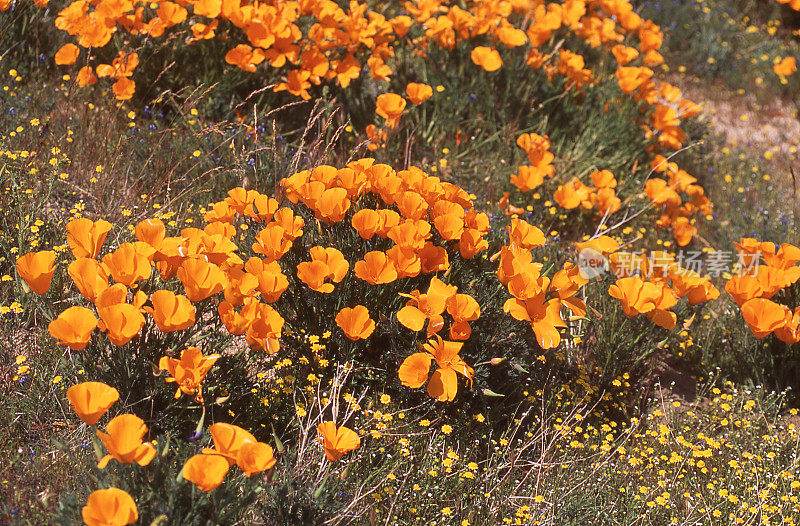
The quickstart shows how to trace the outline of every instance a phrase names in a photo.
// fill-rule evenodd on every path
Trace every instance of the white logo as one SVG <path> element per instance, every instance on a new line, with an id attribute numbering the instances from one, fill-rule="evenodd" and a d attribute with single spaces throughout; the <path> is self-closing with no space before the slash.
<path id="1" fill-rule="evenodd" d="M 585 279 L 593 279 L 600 276 L 605 272 L 609 270 L 609 266 L 607 258 L 601 253 L 591 248 L 583 248 L 578 255 L 578 264 L 579 274 Z"/>

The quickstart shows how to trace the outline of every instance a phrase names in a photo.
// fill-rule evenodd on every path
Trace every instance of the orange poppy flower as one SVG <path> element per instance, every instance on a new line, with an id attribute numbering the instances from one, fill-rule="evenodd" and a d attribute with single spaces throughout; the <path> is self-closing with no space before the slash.
<path id="1" fill-rule="evenodd" d="M 67 391 L 67 397 L 70 402 L 72 408 L 82 421 L 89 425 L 95 425 L 98 421 L 119 398 L 119 392 L 114 388 L 100 382 L 84 382 L 71 386 Z"/>
<path id="2" fill-rule="evenodd" d="M 256 72 L 256 66 L 265 60 L 266 57 L 263 50 L 258 48 L 254 48 L 245 44 L 240 44 L 226 53 L 225 60 L 228 64 L 234 65 L 245 71 L 252 72 Z"/>
<path id="3" fill-rule="evenodd" d="M 354 268 L 356 277 L 365 281 L 373 285 L 389 283 L 397 279 L 398 275 L 393 263 L 386 253 L 379 251 L 372 251 L 365 254 L 364 259 L 356 262 Z"/>
<path id="4" fill-rule="evenodd" d="M 135 243 L 125 243 L 121 245 L 114 251 L 104 256 L 102 261 L 105 268 L 111 276 L 117 283 L 121 283 L 128 287 L 134 287 L 136 282 L 149 278 L 152 272 L 152 267 L 149 257 L 154 254 L 154 250 L 148 244 L 141 242 Z"/>
<path id="5" fill-rule="evenodd" d="M 112 90 L 118 100 L 130 100 L 135 92 L 135 82 L 128 78 L 123 77 L 116 80 L 112 86 Z"/>
<path id="6" fill-rule="evenodd" d="M 428 204 L 423 197 L 417 192 L 411 190 L 402 192 L 396 197 L 395 204 L 403 217 L 412 220 L 416 220 L 427 219 L 428 215 Z"/>
<path id="7" fill-rule="evenodd" d="M 128 289 L 124 284 L 117 283 L 105 289 L 98 293 L 94 303 L 97 308 L 109 307 L 116 304 L 126 303 L 128 295 Z"/>
<path id="8" fill-rule="evenodd" d="M 511 175 L 510 182 L 522 192 L 528 192 L 537 188 L 543 183 L 545 178 L 554 174 L 554 168 L 552 165 L 546 164 L 547 165 L 535 166 L 522 165 L 518 167 L 517 173 Z M 521 213 L 525 211 L 520 209 L 522 211 L 517 213 Z"/>
<path id="9" fill-rule="evenodd" d="M 360 447 L 360 438 L 355 432 L 345 426 L 337 427 L 335 422 L 329 421 L 318 425 L 317 429 L 321 436 L 317 438 L 323 445 L 327 459 L 331 462 L 337 461 L 345 454 Z"/>
<path id="10" fill-rule="evenodd" d="M 279 206 L 279 202 L 274 198 L 259 194 L 254 200 L 252 205 L 254 218 L 260 221 L 270 221 L 273 217 Z"/>
<path id="11" fill-rule="evenodd" d="M 94 85 L 97 81 L 97 77 L 95 76 L 91 66 L 83 66 L 78 72 L 76 76 L 76 80 L 79 86 L 83 87 L 89 85 Z"/>
<path id="12" fill-rule="evenodd" d="M 618 80 L 619 85 L 623 92 L 630 94 L 641 86 L 651 78 L 654 73 L 651 69 L 644 67 L 619 67 L 616 72 L 616 76 Z"/>
<path id="13" fill-rule="evenodd" d="M 331 188 L 324 191 L 316 202 L 315 211 L 316 216 L 328 224 L 341 222 L 350 208 L 351 202 L 348 198 L 348 193 L 346 189 L 342 188 Z"/>
<path id="14" fill-rule="evenodd" d="M 84 523 L 88 526 L 124 526 L 136 522 L 139 517 L 136 505 L 132 497 L 126 492 L 120 489 L 112 488 L 94 490 L 89 496 L 86 504 L 82 509 L 82 516 Z"/>
<path id="15" fill-rule="evenodd" d="M 525 268 L 508 281 L 507 285 L 509 293 L 516 298 L 522 300 L 526 300 L 537 296 L 547 291 L 551 281 L 546 277 L 540 276 L 541 264 L 535 263 L 529 263 Z"/>
<path id="16" fill-rule="evenodd" d="M 115 459 L 124 464 L 129 464 L 136 462 L 142 466 L 148 465 L 156 455 L 156 449 L 149 443 L 143 443 L 142 440 L 147 432 L 147 427 L 142 419 L 132 414 L 124 414 L 116 417 L 110 421 L 106 427 L 106 432 L 96 431 L 97 435 L 102 441 L 108 452 L 98 463 L 98 468 L 103 469 L 111 459 Z"/>
<path id="17" fill-rule="evenodd" d="M 151 246 L 154 250 L 158 250 L 161 246 L 166 238 L 166 228 L 164 224 L 160 219 L 155 218 L 151 218 L 140 221 L 136 226 L 134 231 L 137 239 Z"/>
<path id="18" fill-rule="evenodd" d="M 284 323 L 284 319 L 277 311 L 267 304 L 256 303 L 256 307 L 252 321 L 249 326 L 246 333 L 246 341 L 256 350 L 261 349 L 265 350 L 269 354 L 273 354 L 279 351 L 280 346 L 279 341 Z"/>
<path id="19" fill-rule="evenodd" d="M 444 322 L 442 315 L 449 300 L 456 295 L 457 287 L 446 284 L 434 276 L 425 295 L 416 290 L 409 294 L 400 294 L 411 299 L 406 304 L 397 314 L 398 321 L 403 325 L 412 330 L 417 331 L 422 330 L 428 320 L 428 337 L 442 329 Z"/>
<path id="20" fill-rule="evenodd" d="M 603 235 L 584 242 L 575 243 L 575 246 L 579 252 L 588 248 L 600 253 L 606 257 L 619 249 L 619 244 L 613 238 Z"/>
<path id="21" fill-rule="evenodd" d="M 177 272 L 178 279 L 183 283 L 186 294 L 190 301 L 195 302 L 201 301 L 223 290 L 227 280 L 226 276 L 218 266 L 208 262 L 201 258 L 195 259 L 187 259 L 182 263 Z"/>
<path id="22" fill-rule="evenodd" d="M 623 44 L 616 44 L 612 49 L 612 53 L 620 66 L 625 66 L 639 56 L 639 51 L 634 48 L 622 45 Z"/>
<path id="23" fill-rule="evenodd" d="M 248 190 L 242 187 L 237 187 L 228 191 L 228 196 L 225 200 L 237 213 L 246 215 L 248 212 L 252 214 L 253 205 L 257 197 L 261 195 L 257 190 Z"/>
<path id="24" fill-rule="evenodd" d="M 561 316 L 561 302 L 557 297 L 544 302 L 545 293 L 542 293 L 524 300 L 513 298 L 507 300 L 504 305 L 504 310 L 517 320 L 530 322 L 538 343 L 542 349 L 551 349 L 556 347 L 560 344 L 561 338 L 557 328 L 567 326 Z"/>
<path id="25" fill-rule="evenodd" d="M 17 259 L 16 264 L 17 272 L 25 281 L 33 292 L 39 295 L 45 294 L 49 289 L 55 269 L 53 265 L 56 255 L 54 251 L 40 251 L 26 254 Z"/>
<path id="26" fill-rule="evenodd" d="M 179 398 L 182 393 L 195 396 L 195 400 L 199 403 L 203 403 L 201 384 L 213 365 L 220 358 L 219 354 L 204 356 L 201 350 L 195 347 L 188 347 L 181 352 L 180 360 L 166 357 L 162 357 L 159 362 L 159 369 L 168 371 L 172 378 L 166 378 L 166 382 L 175 382 L 179 385 L 174 398 Z"/>
<path id="27" fill-rule="evenodd" d="M 425 273 L 431 273 L 441 271 L 447 271 L 450 267 L 448 253 L 444 247 L 437 246 L 430 242 L 426 242 L 425 246 L 418 253 L 420 261 L 420 272 Z"/>
<path id="28" fill-rule="evenodd" d="M 275 458 L 273 449 L 270 445 L 260 442 L 246 442 L 240 448 L 237 457 L 237 464 L 242 470 L 247 478 L 254 474 L 259 473 L 272 468 L 278 462 Z"/>
<path id="29" fill-rule="evenodd" d="M 742 315 L 744 319 L 757 339 L 763 338 L 778 329 L 784 326 L 788 315 L 791 316 L 791 311 L 784 306 L 763 298 L 755 298 L 745 302 L 741 307 Z"/>
<path id="30" fill-rule="evenodd" d="M 465 228 L 459 241 L 459 252 L 463 258 L 470 259 L 482 251 L 488 249 L 488 241 L 484 239 L 480 231 L 472 228 Z"/>
<path id="31" fill-rule="evenodd" d="M 246 298 L 256 295 L 256 290 L 259 286 L 259 281 L 254 273 L 250 273 L 237 266 L 227 271 L 227 282 L 223 291 L 226 301 L 235 306 L 239 306 L 243 304 Z M 263 262 L 258 258 L 250 258 L 256 260 L 262 264 L 259 266 L 263 268 Z M 278 272 L 280 272 L 280 268 L 278 264 Z"/>
<path id="32" fill-rule="evenodd" d="M 405 248 L 398 246 L 394 246 L 385 252 L 392 263 L 393 267 L 396 269 L 398 278 L 415 277 L 421 272 L 422 266 L 422 262 L 416 250 L 411 248 Z"/>
<path id="33" fill-rule="evenodd" d="M 432 88 L 428 85 L 420 83 L 409 83 L 406 87 L 406 94 L 411 102 L 411 103 L 416 105 L 424 102 L 430 98 L 433 92 Z"/>
<path id="34" fill-rule="evenodd" d="M 480 317 L 481 310 L 479 305 L 475 299 L 471 296 L 466 294 L 455 294 L 447 300 L 446 310 L 452 317 L 454 321 L 450 328 L 450 335 L 451 339 L 459 341 L 466 340 L 471 336 L 471 328 L 468 322 L 476 320 Z"/>
<path id="35" fill-rule="evenodd" d="M 168 1 L 159 2 L 159 6 L 156 12 L 160 21 L 161 19 L 166 27 L 170 27 L 179 24 L 185 20 L 187 16 L 187 10 L 179 4 Z"/>
<path id="36" fill-rule="evenodd" d="M 228 460 L 223 455 L 211 454 L 197 454 L 188 459 L 182 470 L 182 474 L 183 478 L 195 484 L 201 491 L 208 492 L 218 487 L 223 481 L 230 467 Z"/>
<path id="37" fill-rule="evenodd" d="M 677 304 L 678 298 L 674 291 L 663 283 L 660 283 L 656 285 L 659 295 L 655 301 L 655 309 L 646 314 L 648 318 L 661 327 L 669 330 L 675 327 L 677 320 L 677 314 L 668 310 Z"/>
<path id="38" fill-rule="evenodd" d="M 151 313 L 158 328 L 163 332 L 170 332 L 187 329 L 195 324 L 195 316 L 196 310 L 187 297 L 181 295 L 177 295 L 170 291 L 166 290 L 158 290 L 151 295 L 152 308 L 146 306 L 145 310 Z"/>
<path id="39" fill-rule="evenodd" d="M 525 32 L 510 25 L 504 25 L 495 30 L 495 35 L 505 46 L 512 48 L 524 45 L 528 40 Z"/>
<path id="40" fill-rule="evenodd" d="M 48 330 L 51 336 L 58 340 L 60 344 L 64 344 L 74 350 L 80 350 L 84 349 L 90 340 L 92 331 L 97 327 L 97 320 L 91 310 L 80 306 L 73 306 L 64 311 L 54 320 L 48 326 Z"/>
<path id="41" fill-rule="evenodd" d="M 449 214 L 442 214 L 434 218 L 434 225 L 442 238 L 448 241 L 456 241 L 461 239 L 464 231 L 464 219 L 456 214 L 453 213 Z"/>
<path id="42" fill-rule="evenodd" d="M 778 328 L 774 331 L 776 337 L 789 345 L 800 342 L 800 306 L 792 314 L 789 310 L 786 314 L 785 322 L 783 326 Z"/>
<path id="43" fill-rule="evenodd" d="M 203 454 L 216 454 L 221 455 L 228 460 L 229 465 L 233 465 L 238 457 L 242 446 L 247 443 L 256 443 L 257 441 L 251 433 L 240 427 L 232 424 L 224 423 L 216 423 L 209 427 L 209 431 L 212 437 L 214 444 L 214 449 L 204 449 Z"/>
<path id="44" fill-rule="evenodd" d="M 398 213 L 392 210 L 387 210 L 386 209 L 377 211 L 380 215 L 380 227 L 376 233 L 379 237 L 386 238 L 388 237 L 390 231 L 395 227 L 400 225 L 401 217 Z"/>
<path id="45" fill-rule="evenodd" d="M 372 238 L 382 227 L 381 215 L 378 211 L 370 209 L 362 209 L 354 214 L 351 220 L 351 225 L 359 234 L 360 238 L 367 240 Z"/>
<path id="46" fill-rule="evenodd" d="M 370 318 L 368 309 L 362 305 L 358 305 L 353 308 L 344 308 L 336 315 L 335 320 L 336 324 L 340 327 L 348 338 L 354 341 L 368 338 L 374 331 L 376 325 L 374 321 Z"/>
<path id="47" fill-rule="evenodd" d="M 264 255 L 268 261 L 275 261 L 281 258 L 292 246 L 292 241 L 286 237 L 287 231 L 280 225 L 276 223 L 272 223 L 268 225 L 257 234 L 254 242 L 252 248 L 255 253 Z"/>
<path id="48" fill-rule="evenodd" d="M 582 317 L 586 315 L 586 305 L 584 301 L 573 296 L 589 281 L 580 274 L 580 267 L 569 262 L 566 262 L 563 269 L 558 271 L 553 277 L 550 283 L 550 291 L 554 293 L 561 301 L 562 305 L 568 308 L 574 315 Z"/>
<path id="49" fill-rule="evenodd" d="M 297 269 L 298 278 L 315 291 L 325 293 L 331 293 L 334 289 L 334 284 L 325 282 L 330 279 L 335 283 L 341 282 L 344 278 L 349 268 L 349 264 L 344 258 L 343 254 L 338 250 L 332 247 L 326 248 L 319 246 L 314 246 L 309 251 L 312 258 L 312 262 L 302 262 L 298 264 Z"/>
<path id="50" fill-rule="evenodd" d="M 656 302 L 659 298 L 660 294 L 656 285 L 652 283 L 644 281 L 635 275 L 617 280 L 616 283 L 609 288 L 609 295 L 619 300 L 626 315 L 630 317 L 642 313 L 647 313 L 653 311 L 656 307 Z"/>
<path id="51" fill-rule="evenodd" d="M 785 76 L 789 76 L 795 73 L 797 69 L 796 60 L 794 57 L 784 57 L 783 59 L 773 65 L 773 70 L 776 75 Z"/>
<path id="52" fill-rule="evenodd" d="M 247 272 L 252 272 L 252 276 L 256 278 L 257 289 L 261 294 L 264 300 L 269 303 L 277 301 L 289 285 L 287 277 L 283 274 L 280 266 L 277 261 L 266 264 L 256 258 L 249 258 L 248 263 L 249 267 Z M 256 266 L 253 260 L 257 260 L 262 263 Z"/>
<path id="53" fill-rule="evenodd" d="M 430 340 L 423 346 L 425 352 L 415 353 L 406 358 L 397 371 L 402 384 L 411 388 L 420 388 L 428 379 L 431 364 L 434 360 L 438 367 L 431 376 L 428 385 L 427 391 L 430 396 L 440 401 L 452 401 L 457 393 L 457 373 L 466 377 L 471 383 L 475 373 L 472 368 L 468 366 L 458 354 L 464 343 L 446 341 L 437 336 L 437 340 Z"/>
<path id="54" fill-rule="evenodd" d="M 255 318 L 257 307 L 259 302 L 253 298 L 248 298 L 245 302 L 241 312 L 237 313 L 234 308 L 234 305 L 227 301 L 223 301 L 219 304 L 218 311 L 219 317 L 230 334 L 235 335 L 240 335 L 245 333 Z"/>
<path id="55" fill-rule="evenodd" d="M 546 239 L 543 233 L 539 228 L 532 225 L 523 220 L 516 218 L 512 218 L 510 225 L 507 229 L 510 237 L 510 244 L 515 245 L 523 249 L 532 249 L 546 244 Z"/>
<path id="56" fill-rule="evenodd" d="M 378 96 L 376 104 L 376 113 L 380 116 L 386 119 L 386 123 L 389 128 L 394 128 L 398 125 L 400 117 L 402 114 L 406 106 L 406 101 L 401 96 L 394 93 L 386 93 Z"/>
<path id="57" fill-rule="evenodd" d="M 128 343 L 131 339 L 137 335 L 146 322 L 140 311 L 136 306 L 125 303 L 120 303 L 97 309 L 101 320 L 99 324 L 100 328 L 106 332 L 110 341 L 116 346 L 122 346 Z"/>
<path id="58" fill-rule="evenodd" d="M 751 276 L 743 275 L 745 276 L 735 276 L 726 283 L 725 289 L 733 298 L 736 303 L 741 307 L 748 300 L 762 296 L 764 291 L 759 280 Z"/>
<path id="59" fill-rule="evenodd" d="M 677 217 L 672 221 L 673 233 L 676 243 L 680 246 L 685 246 L 689 244 L 693 236 L 697 233 L 697 229 L 693 226 L 688 218 L 684 217 Z"/>
<path id="60" fill-rule="evenodd" d="M 564 185 L 559 186 L 554 195 L 554 199 L 562 208 L 569 209 L 574 209 L 581 205 L 587 208 L 591 207 L 591 203 L 589 199 L 591 189 L 575 177 L 571 181 Z"/>
<path id="61" fill-rule="evenodd" d="M 109 222 L 102 220 L 95 222 L 85 218 L 78 218 L 70 221 L 66 226 L 68 243 L 73 254 L 77 258 L 96 258 L 99 253 L 107 235 L 112 226 Z"/>
<path id="62" fill-rule="evenodd" d="M 74 44 L 68 43 L 59 48 L 55 55 L 55 63 L 58 65 L 71 65 L 75 63 L 81 50 Z"/>
<path id="63" fill-rule="evenodd" d="M 501 68 L 503 64 L 503 62 L 499 54 L 495 49 L 483 46 L 477 46 L 471 52 L 471 58 L 474 63 L 490 73 Z"/>
<path id="64" fill-rule="evenodd" d="M 402 223 L 394 227 L 389 231 L 388 236 L 398 246 L 405 249 L 418 250 L 423 248 L 426 240 L 430 238 L 431 224 L 424 220 L 419 220 L 407 219 Z"/>

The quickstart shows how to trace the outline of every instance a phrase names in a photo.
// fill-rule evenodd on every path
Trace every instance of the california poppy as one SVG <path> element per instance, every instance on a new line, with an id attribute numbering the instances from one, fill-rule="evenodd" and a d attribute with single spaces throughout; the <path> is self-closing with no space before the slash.
<path id="1" fill-rule="evenodd" d="M 220 302 L 218 309 L 218 313 L 223 324 L 230 334 L 237 335 L 244 334 L 247 330 L 255 317 L 258 301 L 253 298 L 249 298 L 244 301 L 244 306 L 238 314 L 236 311 L 233 304 L 227 301 Z"/>
<path id="2" fill-rule="evenodd" d="M 79 54 L 80 50 L 76 45 L 71 43 L 67 43 L 58 50 L 55 55 L 55 63 L 58 65 L 71 65 L 75 63 Z"/>
<path id="3" fill-rule="evenodd" d="M 231 465 L 224 456 L 216 454 L 197 454 L 188 459 L 182 470 L 182 474 L 183 478 L 193 483 L 201 490 L 207 492 L 213 490 L 221 484 Z"/>
<path id="4" fill-rule="evenodd" d="M 268 261 L 274 261 L 280 259 L 292 246 L 292 241 L 286 237 L 287 231 L 279 224 L 275 223 L 271 223 L 258 233 L 252 246 L 253 251 L 257 254 L 263 254 Z"/>
<path id="5" fill-rule="evenodd" d="M 116 417 L 110 421 L 106 427 L 106 432 L 97 431 L 97 435 L 102 441 L 108 452 L 98 463 L 98 468 L 103 469 L 111 459 L 115 459 L 124 464 L 129 464 L 136 462 L 142 466 L 148 465 L 156 455 L 156 449 L 149 443 L 143 443 L 142 439 L 147 432 L 147 425 L 138 417 L 131 414 L 124 414 Z"/>
<path id="6" fill-rule="evenodd" d="M 273 449 L 270 445 L 260 442 L 245 442 L 239 449 L 237 457 L 237 464 L 242 470 L 247 478 L 254 474 L 262 472 L 273 467 L 278 462 L 275 458 Z"/>
<path id="7" fill-rule="evenodd" d="M 336 324 L 340 327 L 348 338 L 354 341 L 368 338 L 373 332 L 375 328 L 375 322 L 370 318 L 368 309 L 362 305 L 358 305 L 353 308 L 344 308 L 336 315 L 335 320 Z"/>
<path id="8" fill-rule="evenodd" d="M 108 410 L 119 398 L 119 392 L 114 388 L 100 382 L 85 382 L 71 386 L 67 391 L 67 397 L 73 409 L 83 422 L 89 425 L 94 425 Z"/>
<path id="9" fill-rule="evenodd" d="M 789 310 L 784 306 L 763 298 L 755 298 L 749 300 L 742 305 L 741 310 L 743 318 L 750 328 L 756 338 L 761 339 L 783 326 L 787 317 L 787 313 L 791 314 Z"/>
<path id="10" fill-rule="evenodd" d="M 104 267 L 115 281 L 123 284 L 129 287 L 133 287 L 135 283 L 148 278 L 152 271 L 152 267 L 149 257 L 153 255 L 155 251 L 150 245 L 142 242 L 135 243 L 125 243 L 119 246 L 117 249 L 103 257 L 103 263 Z"/>
<path id="11" fill-rule="evenodd" d="M 204 356 L 201 350 L 195 347 L 188 347 L 181 352 L 180 360 L 162 356 L 159 362 L 159 369 L 168 371 L 172 378 L 166 378 L 166 382 L 174 382 L 178 384 L 178 388 L 175 394 L 175 398 L 179 398 L 182 393 L 195 396 L 195 400 L 199 403 L 203 403 L 201 384 L 214 363 L 221 357 L 218 353 Z"/>
<path id="12" fill-rule="evenodd" d="M 279 340 L 285 320 L 278 312 L 268 304 L 256 303 L 252 321 L 247 328 L 246 336 L 246 340 L 254 349 L 263 349 L 269 354 L 277 353 L 280 347 Z"/>
<path id="13" fill-rule="evenodd" d="M 531 225 L 525 221 L 517 218 L 512 218 L 510 225 L 507 229 L 509 233 L 511 245 L 512 244 L 524 249 L 531 249 L 546 244 L 546 239 L 543 233 L 538 227 Z"/>
<path id="14" fill-rule="evenodd" d="M 428 385 L 427 391 L 430 396 L 440 401 L 452 401 L 457 393 L 457 373 L 468 378 L 471 385 L 474 374 L 473 369 L 466 364 L 458 354 L 464 343 L 447 341 L 437 336 L 437 340 L 430 340 L 423 347 L 425 352 L 414 353 L 405 359 L 398 370 L 398 374 L 402 384 L 408 387 L 415 388 L 421 387 L 428 379 L 431 364 L 434 360 L 438 367 L 431 376 Z"/>
<path id="15" fill-rule="evenodd" d="M 431 97 L 433 92 L 432 88 L 428 85 L 420 83 L 409 83 L 406 87 L 406 94 L 411 102 L 416 105 L 426 101 Z"/>
<path id="16" fill-rule="evenodd" d="M 129 291 L 127 287 L 121 283 L 117 283 L 100 291 L 97 295 L 94 301 L 95 307 L 99 309 L 102 308 L 123 303 L 126 303 Z"/>
<path id="17" fill-rule="evenodd" d="M 124 526 L 136 522 L 139 517 L 136 505 L 132 497 L 126 492 L 120 489 L 112 487 L 93 491 L 89 496 L 86 504 L 82 509 L 82 516 L 84 523 L 88 526 Z"/>
<path id="18" fill-rule="evenodd" d="M 489 72 L 496 71 L 502 67 L 503 62 L 499 54 L 496 49 L 483 46 L 477 46 L 471 52 L 471 58 L 474 63 Z"/>
<path id="19" fill-rule="evenodd" d="M 773 65 L 773 70 L 776 75 L 785 76 L 790 76 L 795 72 L 797 68 L 796 63 L 796 59 L 793 57 L 785 57 Z"/>
<path id="20" fill-rule="evenodd" d="M 241 447 L 246 443 L 253 443 L 258 442 L 251 433 L 240 427 L 232 424 L 224 423 L 216 423 L 210 426 L 209 431 L 212 437 L 214 444 L 214 449 L 203 449 L 204 454 L 218 454 L 228 459 L 229 464 L 233 465 L 238 457 Z"/>
<path id="21" fill-rule="evenodd" d="M 329 421 L 318 425 L 317 429 L 321 436 L 317 438 L 323 445 L 327 459 L 332 462 L 338 461 L 343 455 L 350 451 L 357 449 L 360 445 L 360 439 L 356 433 L 347 427 L 343 426 L 337 428 L 335 422 Z"/>
<path id="22" fill-rule="evenodd" d="M 197 302 L 204 300 L 212 295 L 222 291 L 227 281 L 226 276 L 218 266 L 208 262 L 201 258 L 186 259 L 178 269 L 177 274 L 178 279 L 183 283 L 186 294 L 190 301 Z"/>
<path id="23" fill-rule="evenodd" d="M 37 294 L 42 295 L 46 293 L 50 286 L 55 269 L 53 265 L 56 255 L 54 251 L 49 251 L 30 252 L 17 259 L 16 264 L 17 271 L 29 286 L 31 290 Z"/>
<path id="24" fill-rule="evenodd" d="M 92 331 L 97 327 L 97 320 L 91 310 L 80 306 L 74 306 L 65 310 L 54 320 L 49 324 L 48 329 L 49 333 L 62 344 L 66 345 L 74 350 L 80 350 L 84 349 L 90 340 Z"/>
<path id="25" fill-rule="evenodd" d="M 362 209 L 354 214 L 351 220 L 352 225 L 362 239 L 371 239 L 382 227 L 381 215 L 378 211 L 370 209 Z"/>
<path id="26" fill-rule="evenodd" d="M 365 281 L 373 285 L 389 283 L 397 279 L 397 272 L 390 258 L 384 252 L 376 251 L 372 251 L 365 254 L 364 259 L 356 262 L 354 268 L 356 277 Z"/>
<path id="27" fill-rule="evenodd" d="M 457 290 L 455 286 L 446 284 L 434 276 L 429 285 L 427 293 L 423 294 L 416 290 L 409 294 L 401 294 L 410 298 L 406 305 L 398 311 L 397 317 L 401 324 L 414 331 L 420 331 L 428 320 L 428 327 L 427 332 L 429 336 L 439 331 L 444 325 L 442 314 L 445 310 L 448 301 L 456 294 Z"/>
<path id="28" fill-rule="evenodd" d="M 136 306 L 125 303 L 119 303 L 110 306 L 98 308 L 98 313 L 100 317 L 100 328 L 106 332 L 110 341 L 116 346 L 122 346 L 128 343 L 131 339 L 137 335 L 146 322 L 140 311 Z"/>
<path id="29" fill-rule="evenodd" d="M 543 292 L 524 300 L 513 298 L 508 299 L 504 305 L 504 311 L 510 314 L 517 320 L 530 322 L 538 343 L 544 349 L 551 349 L 560 345 L 561 337 L 558 331 L 558 327 L 567 327 L 561 316 L 561 302 L 557 297 L 544 301 L 545 293 Z"/>
<path id="30" fill-rule="evenodd" d="M 98 255 L 106 237 L 112 226 L 109 222 L 102 220 L 95 222 L 85 218 L 72 219 L 66 226 L 67 234 L 67 240 L 73 254 L 77 258 L 96 258 Z"/>
<path id="31" fill-rule="evenodd" d="M 609 289 L 609 295 L 619 300 L 626 315 L 630 317 L 642 313 L 647 313 L 653 311 L 656 307 L 656 303 L 660 295 L 657 287 L 653 283 L 647 282 L 636 276 L 632 276 L 619 279 Z"/>
<path id="32" fill-rule="evenodd" d="M 466 294 L 455 294 L 447 300 L 446 310 L 452 317 L 454 322 L 450 329 L 450 337 L 454 340 L 467 340 L 471 334 L 471 329 L 468 322 L 476 320 L 480 317 L 481 310 L 479 305 L 475 299 L 471 296 Z"/>
<path id="33" fill-rule="evenodd" d="M 397 126 L 400 118 L 406 106 L 406 102 L 401 96 L 394 93 L 387 93 L 378 95 L 376 105 L 376 113 L 380 116 L 386 119 L 386 123 L 389 128 L 393 128 Z"/>
<path id="34" fill-rule="evenodd" d="M 350 206 L 351 202 L 348 197 L 348 193 L 346 189 L 342 188 L 329 188 L 322 193 L 316 203 L 315 210 L 315 215 L 326 223 L 337 223 L 342 221 Z"/>

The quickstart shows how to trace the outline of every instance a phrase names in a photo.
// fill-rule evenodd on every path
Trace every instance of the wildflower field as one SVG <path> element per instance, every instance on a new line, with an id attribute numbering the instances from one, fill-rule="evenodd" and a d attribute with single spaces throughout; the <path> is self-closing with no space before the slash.
<path id="1" fill-rule="evenodd" d="M 349 0 L 0 0 L 0 468 L 0 524 L 208 525 L 794 525 L 800 523 L 800 199 L 798 192 L 800 0 Z"/>

